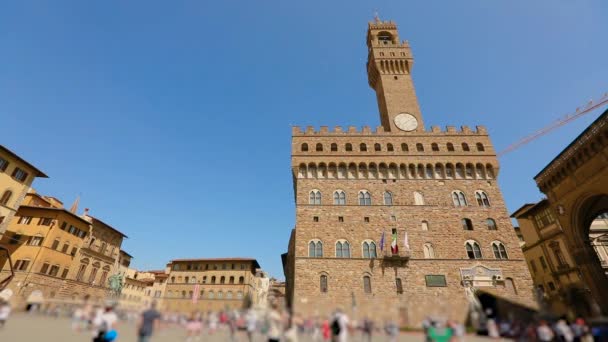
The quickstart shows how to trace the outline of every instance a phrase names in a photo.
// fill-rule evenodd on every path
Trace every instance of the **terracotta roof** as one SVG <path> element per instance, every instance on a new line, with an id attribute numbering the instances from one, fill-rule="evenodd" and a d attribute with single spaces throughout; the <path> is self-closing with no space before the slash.
<path id="1" fill-rule="evenodd" d="M 81 217 L 69 211 L 64 208 L 60 208 L 48 207 L 37 206 L 21 205 L 18 209 L 25 208 L 35 209 L 42 210 L 61 211 L 68 214 L 74 218 L 75 218 L 86 224 L 88 227 L 91 223 L 85 220 Z"/>
<path id="2" fill-rule="evenodd" d="M 2 151 L 10 155 L 14 158 L 20 161 L 25 164 L 36 172 L 36 177 L 48 178 L 48 176 L 43 172 L 22 158 L 4 146 L 0 144 L 0 151 Z"/>
<path id="3" fill-rule="evenodd" d="M 103 221 L 97 218 L 87 214 L 85 216 L 90 218 L 95 221 L 97 221 L 115 232 L 119 234 L 125 238 L 129 238 L 125 234 L 109 225 Z"/>

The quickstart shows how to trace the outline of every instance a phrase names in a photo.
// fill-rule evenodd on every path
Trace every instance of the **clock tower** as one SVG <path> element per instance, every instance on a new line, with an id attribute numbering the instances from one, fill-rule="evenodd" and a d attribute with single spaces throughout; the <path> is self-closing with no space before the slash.
<path id="1" fill-rule="evenodd" d="M 424 126 L 417 99 L 411 75 L 413 64 L 413 57 L 407 41 L 400 42 L 396 24 L 391 21 L 382 21 L 378 18 L 369 23 L 367 35 L 368 54 L 367 69 L 369 84 L 376 92 L 382 127 L 388 132 L 403 132 L 424 131 Z"/>

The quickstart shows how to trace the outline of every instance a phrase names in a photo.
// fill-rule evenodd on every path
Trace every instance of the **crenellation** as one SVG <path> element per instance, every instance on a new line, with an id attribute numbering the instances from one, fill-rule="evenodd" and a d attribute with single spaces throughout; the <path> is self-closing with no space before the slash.
<path id="1" fill-rule="evenodd" d="M 359 129 L 357 126 L 348 126 L 346 131 L 344 131 L 342 126 L 335 126 L 334 128 L 330 128 L 327 126 L 321 126 L 318 130 L 313 126 L 307 126 L 304 131 L 298 126 L 292 126 L 292 136 L 306 136 L 321 135 L 325 136 L 334 135 L 338 136 L 347 133 L 350 135 L 385 135 L 390 134 L 394 136 L 422 136 L 445 135 L 459 135 L 463 136 L 468 135 L 487 135 L 487 129 L 483 126 L 475 126 L 475 130 L 465 125 L 458 130 L 455 126 L 447 126 L 446 130 L 442 130 L 440 126 L 431 126 L 431 130 L 429 131 L 404 132 L 394 133 L 386 131 L 385 127 L 381 125 L 376 127 L 372 130 L 371 126 L 364 126 Z"/>

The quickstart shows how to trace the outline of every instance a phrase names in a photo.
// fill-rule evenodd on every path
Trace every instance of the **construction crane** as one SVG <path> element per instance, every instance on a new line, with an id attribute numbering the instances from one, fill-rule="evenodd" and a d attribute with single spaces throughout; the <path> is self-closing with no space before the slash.
<path id="1" fill-rule="evenodd" d="M 582 107 L 577 108 L 575 112 L 564 116 L 530 135 L 529 135 L 510 145 L 496 155 L 500 157 L 519 148 L 520 147 L 542 136 L 547 134 L 555 129 L 564 125 L 591 112 L 605 104 L 608 104 L 608 93 L 604 93 L 602 97 L 597 100 L 592 100 Z"/>

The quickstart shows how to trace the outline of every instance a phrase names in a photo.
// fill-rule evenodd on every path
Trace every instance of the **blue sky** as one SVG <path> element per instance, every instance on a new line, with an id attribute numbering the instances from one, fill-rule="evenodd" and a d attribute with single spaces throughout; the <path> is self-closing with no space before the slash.
<path id="1" fill-rule="evenodd" d="M 383 19 L 392 19 L 399 24 L 401 38 L 409 40 L 415 56 L 414 79 L 426 125 L 486 125 L 497 151 L 608 90 L 607 45 L 603 43 L 608 35 L 608 2 L 600 0 L 420 1 L 130 1 L 17 1 L 0 3 L 0 142 L 41 168 L 51 177 L 34 183 L 39 192 L 62 198 L 67 206 L 81 193 L 81 207 L 130 235 L 123 248 L 135 256 L 134 267 L 161 268 L 172 258 L 235 256 L 255 256 L 272 275 L 283 277 L 280 260 L 295 222 L 290 167 L 290 125 L 379 126 L 374 92 L 367 86 L 365 31 L 376 7 Z M 510 213 L 524 203 L 542 198 L 531 178 L 599 114 L 599 110 L 502 158 L 499 178 Z"/>

